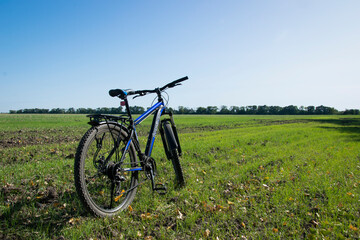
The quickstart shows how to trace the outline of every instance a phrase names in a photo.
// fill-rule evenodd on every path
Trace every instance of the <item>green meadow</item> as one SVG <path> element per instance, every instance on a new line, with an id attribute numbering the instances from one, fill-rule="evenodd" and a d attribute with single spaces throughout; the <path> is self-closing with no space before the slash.
<path id="1" fill-rule="evenodd" d="M 166 159 L 159 134 L 154 147 L 153 156 L 157 162 L 159 180 L 169 186 L 167 194 L 162 195 L 152 192 L 149 180 L 140 186 L 131 207 L 112 218 L 97 218 L 87 213 L 80 203 L 75 190 L 73 174 L 74 157 L 79 140 L 89 127 L 86 115 L 16 115 L 0 114 L 0 239 L 288 239 L 360 239 L 360 117 L 328 116 L 268 116 L 174 115 L 183 151 L 181 162 L 186 179 L 186 186 L 180 189 L 173 189 L 174 173 L 170 162 Z M 143 146 L 152 121 L 148 118 L 138 130 Z"/>

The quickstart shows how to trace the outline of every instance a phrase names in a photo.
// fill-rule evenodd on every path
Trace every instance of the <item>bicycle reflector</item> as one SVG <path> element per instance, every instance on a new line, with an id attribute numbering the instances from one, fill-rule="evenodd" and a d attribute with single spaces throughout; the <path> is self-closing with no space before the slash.
<path id="1" fill-rule="evenodd" d="M 125 101 L 121 101 L 120 104 L 121 106 L 125 106 L 126 105 Z"/>

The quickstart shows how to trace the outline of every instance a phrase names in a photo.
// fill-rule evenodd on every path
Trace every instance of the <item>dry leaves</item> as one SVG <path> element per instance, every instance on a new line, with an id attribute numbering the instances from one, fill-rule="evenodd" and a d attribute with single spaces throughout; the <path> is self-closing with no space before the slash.
<path id="1" fill-rule="evenodd" d="M 210 230 L 208 229 L 206 229 L 204 233 L 204 237 L 207 237 L 205 238 L 209 237 L 210 233 Z"/>
<path id="2" fill-rule="evenodd" d="M 244 222 L 241 222 L 241 226 L 244 228 L 246 228 L 246 226 Z"/>
<path id="3" fill-rule="evenodd" d="M 142 220 L 152 220 L 154 218 L 158 218 L 158 215 L 156 215 L 148 213 L 143 213 L 145 214 L 141 214 L 140 216 Z"/>
<path id="4" fill-rule="evenodd" d="M 177 215 L 177 219 L 182 220 L 183 220 L 184 216 L 183 215 L 180 211 L 180 210 L 177 209 L 176 211 Z"/>
<path id="5" fill-rule="evenodd" d="M 114 201 L 115 199 L 115 202 L 119 201 L 119 200 L 123 195 L 125 191 L 126 190 L 122 190 L 119 196 L 115 197 Z"/>
<path id="6" fill-rule="evenodd" d="M 203 209 L 207 212 L 214 212 L 218 211 L 220 212 L 224 210 L 224 211 L 230 209 L 231 205 L 234 205 L 234 202 L 228 201 L 228 205 L 230 206 L 224 206 L 217 204 L 213 204 L 211 203 L 209 204 L 203 201 L 202 204 L 203 202 Z"/>
<path id="7" fill-rule="evenodd" d="M 230 205 L 234 205 L 234 202 L 232 202 L 228 200 L 227 203 Z"/>
<path id="8" fill-rule="evenodd" d="M 68 222 L 69 224 L 74 225 L 80 222 L 80 218 L 71 218 Z"/>
<path id="9" fill-rule="evenodd" d="M 349 226 L 349 230 L 350 229 L 353 231 L 358 231 L 358 228 L 353 226 L 351 223 Z"/>
<path id="10" fill-rule="evenodd" d="M 128 206 L 128 211 L 131 212 L 133 212 L 133 209 L 131 205 Z"/>

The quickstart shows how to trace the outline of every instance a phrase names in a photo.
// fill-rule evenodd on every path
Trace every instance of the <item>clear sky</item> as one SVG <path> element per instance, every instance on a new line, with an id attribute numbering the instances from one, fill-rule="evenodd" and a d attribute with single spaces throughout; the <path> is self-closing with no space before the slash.
<path id="1" fill-rule="evenodd" d="M 118 100 L 108 96 L 108 89 L 115 88 L 150 89 L 187 75 L 191 78 L 181 86 L 168 90 L 171 107 L 185 106 L 195 108 L 201 106 L 294 105 L 298 106 L 325 105 L 341 110 L 360 107 L 360 0 L 256 0 L 252 1 L 238 0 L 145 0 L 141 1 L 117 0 L 110 1 L 90 0 L 42 0 L 0 0 L 0 112 L 27 108 L 118 107 Z M 151 103 L 153 96 L 131 100 L 131 104 L 145 106 Z"/>

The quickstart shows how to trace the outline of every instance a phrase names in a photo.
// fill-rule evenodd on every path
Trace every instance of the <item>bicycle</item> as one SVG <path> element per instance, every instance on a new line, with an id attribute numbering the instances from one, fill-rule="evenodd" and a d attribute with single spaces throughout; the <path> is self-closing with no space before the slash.
<path id="1" fill-rule="evenodd" d="M 151 90 L 140 90 L 134 91 L 130 90 L 114 89 L 109 91 L 110 97 L 117 97 L 121 99 L 121 106 L 125 106 L 126 114 L 118 116 L 103 114 L 86 115 L 90 118 L 89 124 L 92 126 L 83 136 L 77 148 L 74 165 L 74 177 L 76 190 L 84 207 L 94 215 L 102 217 L 112 216 L 127 208 L 134 199 L 138 186 L 147 180 L 151 181 L 152 190 L 164 195 L 167 190 L 166 185 L 159 183 L 155 183 L 156 172 L 156 164 L 155 159 L 151 157 L 157 131 L 159 129 L 166 156 L 172 163 L 176 178 L 175 179 L 176 185 L 180 187 L 186 184 L 179 158 L 182 152 L 172 111 L 167 111 L 162 93 L 167 89 L 180 85 L 189 77 L 183 77 L 162 87 Z M 129 107 L 128 96 L 135 95 L 133 98 L 144 96 L 151 93 L 157 94 L 157 102 L 141 115 L 134 120 Z M 140 148 L 136 127 L 153 113 L 154 115 L 144 153 Z M 139 175 L 143 171 L 144 179 L 139 182 Z M 165 115 L 170 117 L 161 120 L 160 117 Z"/>

